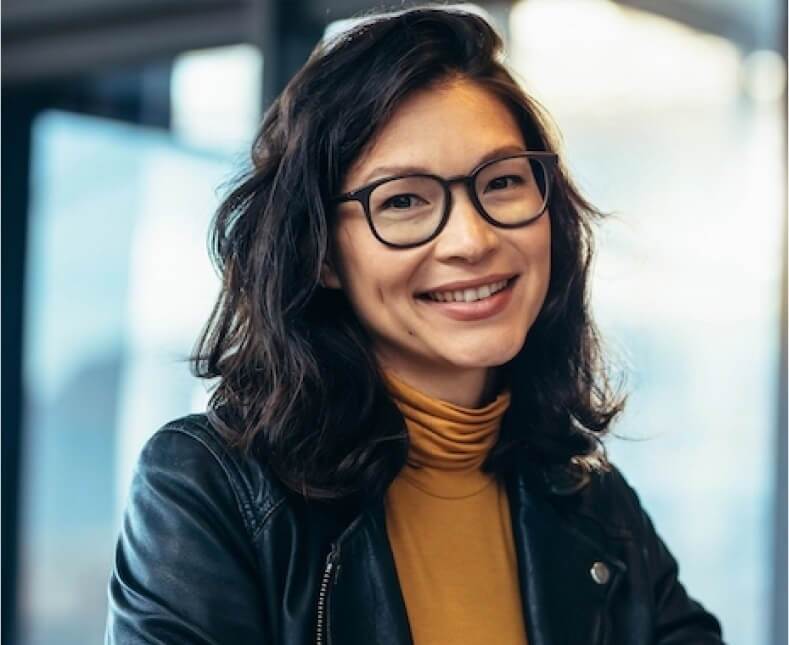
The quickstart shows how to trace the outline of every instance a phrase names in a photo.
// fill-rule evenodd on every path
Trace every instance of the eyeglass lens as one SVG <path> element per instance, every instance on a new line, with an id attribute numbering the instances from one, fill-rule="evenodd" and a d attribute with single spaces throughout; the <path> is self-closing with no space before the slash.
<path id="1" fill-rule="evenodd" d="M 416 244 L 431 237 L 441 224 L 446 206 L 446 194 L 443 184 L 431 177 L 415 176 L 394 179 L 381 184 L 372 191 L 369 204 L 372 223 L 378 235 L 387 242 L 399 245 Z M 516 225 L 532 219 L 544 210 L 547 178 L 546 169 L 540 160 L 523 157 L 515 157 L 501 160 L 484 167 L 475 177 L 474 188 L 479 203 L 487 216 L 496 222 L 505 225 Z"/>

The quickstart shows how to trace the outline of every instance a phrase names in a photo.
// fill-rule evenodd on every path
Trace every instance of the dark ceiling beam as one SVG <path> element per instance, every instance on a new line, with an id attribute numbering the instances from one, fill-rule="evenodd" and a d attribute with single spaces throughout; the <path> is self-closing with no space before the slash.
<path id="1" fill-rule="evenodd" d="M 367 11 L 375 4 L 367 0 L 49 0 L 42 2 L 23 0 L 6 0 L 3 4 L 2 37 L 3 47 L 2 68 L 4 85 L 66 78 L 110 68 L 170 57 L 187 50 L 247 42 L 262 46 L 267 41 L 270 56 L 277 41 L 277 27 L 284 23 L 292 33 L 312 37 L 316 32 L 316 26 Z M 617 0 L 620 4 L 644 10 L 676 20 L 695 28 L 729 38 L 746 50 L 764 45 L 765 26 L 754 24 L 754 12 L 738 0 Z M 479 0 L 479 4 L 495 12 L 511 4 L 510 0 Z M 273 24 L 261 25 L 260 19 L 279 14 Z M 413 5 L 416 0 L 402 0 L 397 6 Z M 303 28 L 296 24 L 296 19 L 305 21 Z"/>
<path id="2" fill-rule="evenodd" d="M 187 50 L 250 42 L 261 47 L 270 73 L 274 70 L 276 78 L 265 79 L 267 99 L 282 83 L 279 72 L 292 73 L 298 68 L 329 22 L 369 11 L 373 3 L 367 0 L 49 0 L 45 3 L 26 0 L 5 0 L 3 6 L 2 37 L 3 46 L 2 71 L 4 85 L 48 82 L 171 57 Z M 479 4 L 497 10 L 512 3 L 508 0 L 482 0 Z M 400 7 L 418 4 L 420 0 L 401 0 Z"/>
<path id="3" fill-rule="evenodd" d="M 94 0 L 90 2 L 75 2 L 73 14 L 65 13 L 62 2 L 28 3 L 31 8 L 23 10 L 15 3 L 3 6 L 2 39 L 3 43 L 2 72 L 4 85 L 55 80 L 132 64 L 170 57 L 188 50 L 250 41 L 249 17 L 250 3 L 235 1 L 160 2 L 155 4 L 145 0 L 135 3 L 125 0 L 110 3 Z M 51 5 L 51 12 L 40 7 Z"/>
<path id="4" fill-rule="evenodd" d="M 201 12 L 221 7 L 242 6 L 246 0 L 174 0 L 48 0 L 44 2 L 30 2 L 26 0 L 5 0 L 3 4 L 3 31 L 9 30 L 13 32 L 28 30 L 39 31 L 49 29 L 58 29 L 66 25 L 119 21 L 147 16 Z"/>

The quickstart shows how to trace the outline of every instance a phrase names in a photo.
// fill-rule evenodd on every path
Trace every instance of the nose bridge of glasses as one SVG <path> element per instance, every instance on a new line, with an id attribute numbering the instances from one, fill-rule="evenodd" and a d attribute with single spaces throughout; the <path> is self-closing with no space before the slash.
<path id="1" fill-rule="evenodd" d="M 458 184 L 462 185 L 457 189 L 467 201 L 467 205 L 471 206 L 474 216 L 475 224 L 479 224 L 483 219 L 475 190 L 475 176 L 470 176 L 459 175 L 445 179 L 446 190 L 446 194 L 448 202 L 447 207 L 450 216 L 458 202 L 453 193 L 452 186 Z M 462 199 L 459 204 L 464 204 Z"/>
<path id="2" fill-rule="evenodd" d="M 473 176 L 458 176 L 445 179 L 447 204 L 447 220 L 446 227 L 451 229 L 461 224 L 466 233 L 470 231 L 472 236 L 478 239 L 481 237 L 487 239 L 491 234 L 490 226 L 482 212 L 476 196 Z M 452 185 L 461 184 L 456 191 L 452 191 Z M 455 196 L 460 192 L 460 200 Z"/>

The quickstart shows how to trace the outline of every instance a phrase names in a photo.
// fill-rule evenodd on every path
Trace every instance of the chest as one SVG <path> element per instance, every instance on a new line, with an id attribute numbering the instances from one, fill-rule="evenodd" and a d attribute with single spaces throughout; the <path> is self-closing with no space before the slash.
<path id="1" fill-rule="evenodd" d="M 263 584 L 272 590 L 266 610 L 274 642 L 356 645 L 354 644 L 421 645 L 418 610 L 408 604 L 416 598 L 424 599 L 429 586 L 435 589 L 436 608 L 446 607 L 440 587 L 449 584 L 462 586 L 449 611 L 479 612 L 485 605 L 457 606 L 458 598 L 474 599 L 481 589 L 474 587 L 476 574 L 429 580 L 406 574 L 396 536 L 407 528 L 396 524 L 407 520 L 387 511 L 384 502 L 365 510 L 334 536 L 324 520 L 291 517 L 287 530 L 260 542 L 270 550 L 262 555 L 263 561 L 279 563 L 264 574 Z M 513 547 L 508 589 L 505 583 L 495 600 L 501 602 L 502 593 L 513 602 L 504 612 L 510 617 L 506 627 L 492 620 L 487 642 L 527 642 L 531 645 L 645 645 L 652 642 L 653 601 L 637 544 L 632 539 L 590 534 L 588 527 L 574 526 L 541 505 L 506 496 L 510 519 L 508 533 L 503 533 Z M 513 613 L 519 618 L 525 641 L 501 640 L 502 634 L 511 633 Z M 444 560 L 455 564 L 469 562 L 456 552 Z M 477 571 L 487 566 L 483 551 L 473 565 Z M 418 569 L 418 552 L 410 565 Z M 422 594 L 413 592 L 414 585 L 422 586 Z"/>

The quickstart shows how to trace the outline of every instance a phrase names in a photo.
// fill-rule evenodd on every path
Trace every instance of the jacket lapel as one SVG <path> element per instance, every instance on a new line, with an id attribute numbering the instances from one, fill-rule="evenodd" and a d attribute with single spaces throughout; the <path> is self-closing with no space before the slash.
<path id="1" fill-rule="evenodd" d="M 604 642 L 606 608 L 626 569 L 625 564 L 611 553 L 601 541 L 585 534 L 562 518 L 548 499 L 547 494 L 534 485 L 534 478 L 528 478 L 521 471 L 507 481 L 513 532 L 517 554 L 522 601 L 529 645 L 598 645 Z"/>
<path id="2" fill-rule="evenodd" d="M 329 612 L 330 645 L 413 645 L 405 606 L 397 576 L 393 555 L 386 531 L 384 504 L 380 501 L 365 509 L 335 542 L 339 550 L 338 567 L 330 597 Z"/>

